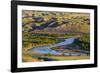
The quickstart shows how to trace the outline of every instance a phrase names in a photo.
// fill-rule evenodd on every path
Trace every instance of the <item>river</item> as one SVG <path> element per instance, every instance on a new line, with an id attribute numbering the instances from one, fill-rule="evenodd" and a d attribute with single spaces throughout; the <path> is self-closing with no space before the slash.
<path id="1" fill-rule="evenodd" d="M 75 55 L 73 56 L 78 55 L 87 55 L 85 53 L 77 52 L 66 52 L 66 53 L 55 51 L 57 50 L 52 50 L 51 48 L 62 46 L 67 45 L 74 43 L 74 42 L 76 38 L 70 38 L 66 39 L 63 39 L 65 40 L 58 43 L 46 46 L 45 46 L 40 47 L 32 48 L 31 52 L 37 52 L 35 53 L 45 54 L 58 55 L 63 55 L 61 54 L 68 55 Z"/>
<path id="2" fill-rule="evenodd" d="M 51 48 L 65 45 L 70 44 L 74 42 L 75 38 L 71 38 L 69 39 L 65 39 L 64 41 L 51 45 L 46 46 L 38 47 L 32 49 L 32 52 L 35 52 L 43 54 L 47 54 L 58 55 L 62 54 L 62 53 L 51 49 Z"/>

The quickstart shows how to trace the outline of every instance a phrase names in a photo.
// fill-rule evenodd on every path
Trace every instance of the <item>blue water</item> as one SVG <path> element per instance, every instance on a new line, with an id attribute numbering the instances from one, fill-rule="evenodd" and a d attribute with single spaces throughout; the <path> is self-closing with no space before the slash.
<path id="1" fill-rule="evenodd" d="M 65 39 L 65 40 L 59 43 L 52 45 L 51 44 L 51 48 L 56 47 L 67 45 L 72 44 L 74 42 L 75 38 L 68 38 L 70 39 Z"/>
<path id="2" fill-rule="evenodd" d="M 59 43 L 47 46 L 37 47 L 32 49 L 32 53 L 33 52 L 44 54 L 48 54 L 57 55 L 61 55 L 62 53 L 63 52 L 59 52 L 51 49 L 51 48 L 56 47 L 62 46 L 66 45 L 71 44 L 75 41 L 75 38 L 68 38 L 70 39 L 66 39 L 63 41 L 59 42 Z"/>

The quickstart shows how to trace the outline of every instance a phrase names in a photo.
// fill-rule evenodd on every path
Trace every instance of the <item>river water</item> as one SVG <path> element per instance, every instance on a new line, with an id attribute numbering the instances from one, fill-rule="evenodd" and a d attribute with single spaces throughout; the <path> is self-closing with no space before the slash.
<path id="1" fill-rule="evenodd" d="M 51 49 L 51 48 L 56 47 L 62 46 L 65 45 L 72 44 L 74 42 L 75 38 L 68 38 L 70 39 L 65 39 L 65 40 L 55 44 L 47 46 L 37 47 L 32 49 L 32 50 L 30 51 L 39 53 L 44 54 L 48 54 L 57 55 L 61 55 L 62 53 L 63 52 L 59 52 Z"/>

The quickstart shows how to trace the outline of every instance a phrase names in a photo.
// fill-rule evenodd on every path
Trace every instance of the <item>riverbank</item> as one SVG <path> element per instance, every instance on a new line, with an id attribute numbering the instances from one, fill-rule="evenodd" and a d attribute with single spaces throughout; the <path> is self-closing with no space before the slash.
<path id="1" fill-rule="evenodd" d="M 35 44 L 33 43 L 28 45 L 27 48 L 23 48 L 22 51 L 23 55 L 22 53 L 22 61 L 25 62 L 34 62 L 49 61 L 54 61 L 69 60 L 79 60 L 90 59 L 89 52 L 89 50 L 87 48 L 89 48 L 87 45 L 89 43 L 84 42 L 86 43 L 82 42 L 85 38 L 85 42 L 86 41 L 89 39 L 85 36 L 79 38 L 78 39 L 74 37 L 72 38 L 68 38 L 61 40 L 54 44 L 51 44 L 51 45 L 47 43 L 46 44 L 40 43 L 39 44 L 35 43 Z M 86 48 L 86 49 L 87 50 L 83 49 L 84 48 Z"/>
<path id="2" fill-rule="evenodd" d="M 85 60 L 90 59 L 90 56 L 42 56 L 35 58 L 37 57 L 27 56 L 23 56 L 23 62 L 37 62 L 50 61 L 62 61 L 67 60 L 65 61 L 72 60 Z"/>
<path id="3" fill-rule="evenodd" d="M 58 61 L 65 60 L 81 60 L 90 59 L 90 56 L 51 56 L 47 57 L 50 58 L 54 59 Z"/>

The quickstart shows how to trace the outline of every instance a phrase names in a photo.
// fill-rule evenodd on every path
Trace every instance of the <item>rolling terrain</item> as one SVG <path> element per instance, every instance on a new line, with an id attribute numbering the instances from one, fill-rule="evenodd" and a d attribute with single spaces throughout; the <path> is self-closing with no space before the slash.
<path id="1" fill-rule="evenodd" d="M 22 38 L 23 36 L 22 43 L 23 44 L 22 47 L 23 47 L 22 50 L 23 52 L 22 57 L 23 62 L 28 62 L 47 61 L 51 61 L 68 60 L 74 60 L 85 59 L 89 59 L 90 57 L 90 14 L 86 13 L 81 13 L 63 12 L 58 12 L 48 11 L 50 12 L 44 11 L 39 11 L 27 10 L 23 10 L 22 15 Z M 74 38 L 74 40 L 75 41 L 71 42 L 70 38 Z M 72 42 L 69 44 L 67 43 Z"/>

